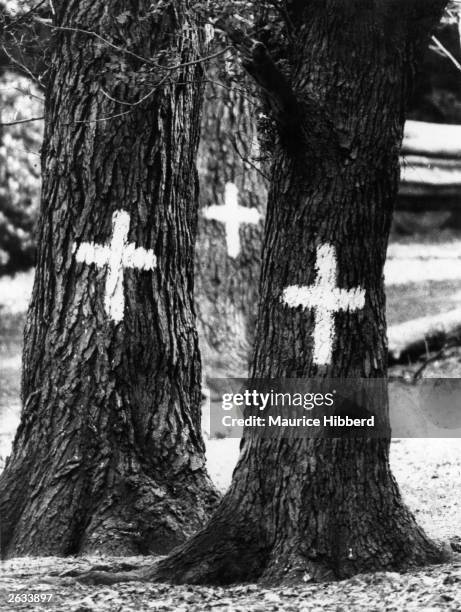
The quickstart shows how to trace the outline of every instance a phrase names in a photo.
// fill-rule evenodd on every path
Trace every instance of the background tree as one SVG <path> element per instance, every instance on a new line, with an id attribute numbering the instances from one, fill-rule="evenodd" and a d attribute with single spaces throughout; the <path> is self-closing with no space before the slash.
<path id="1" fill-rule="evenodd" d="M 42 140 L 42 122 L 22 123 L 0 127 L 0 275 L 28 269 L 33 266 L 35 250 L 34 229 L 38 214 L 38 204 L 40 188 L 40 147 Z M 38 99 L 40 94 L 25 77 L 21 77 L 8 71 L 2 74 L 0 69 L 0 96 L 1 114 L 0 121 L 11 122 L 25 114 L 30 117 L 43 113 L 42 101 Z"/>
<path id="2" fill-rule="evenodd" d="M 235 56 L 227 53 L 227 58 L 219 56 L 206 68 L 206 88 L 198 160 L 200 188 L 200 208 L 196 249 L 196 290 L 195 295 L 200 343 L 204 373 L 209 378 L 247 376 L 251 348 L 253 341 L 257 308 L 263 221 L 266 207 L 267 183 L 262 171 L 257 132 L 258 102 L 243 69 Z M 214 49 L 225 49 L 226 43 L 221 35 L 215 36 Z"/>
<path id="3" fill-rule="evenodd" d="M 3 554 L 71 554 L 83 551 L 126 553 L 168 550 L 202 525 L 217 496 L 204 468 L 204 447 L 200 430 L 200 363 L 192 302 L 193 282 L 193 255 L 197 209 L 196 159 L 202 91 L 201 45 L 194 2 L 113 2 L 109 13 L 104 2 L 76 1 L 54 3 L 53 45 L 46 100 L 46 124 L 42 158 L 43 181 L 36 274 L 25 337 L 22 389 L 23 410 L 12 453 L 0 478 L 1 541 Z"/>
<path id="4" fill-rule="evenodd" d="M 254 378 L 370 378 L 386 381 L 387 357 L 383 268 L 399 176 L 399 154 L 407 104 L 417 63 L 447 1 L 441 0 L 383 0 L 379 2 L 330 0 L 307 2 L 291 0 L 274 3 L 265 13 L 262 39 L 258 43 L 230 24 L 223 25 L 243 54 L 246 68 L 259 84 L 274 126 L 273 159 L 263 255 L 260 304 L 253 369 Z M 284 432 L 268 437 L 247 431 L 242 442 L 241 454 L 230 489 L 206 528 L 150 571 L 148 577 L 183 582 L 225 583 L 259 580 L 279 582 L 345 577 L 358 572 L 395 569 L 442 560 L 443 552 L 425 536 L 404 504 L 389 466 L 389 439 L 295 438 Z M 338 263 L 337 285 L 344 289 L 364 288 L 363 308 L 335 314 L 335 338 L 331 362 L 323 346 L 314 345 L 316 311 L 283 301 L 287 287 L 313 285 L 330 254 L 324 247 L 334 248 Z M 385 392 L 366 408 L 386 424 L 387 401 Z"/>
<path id="5" fill-rule="evenodd" d="M 50 28 L 40 21 L 51 16 L 48 3 L 33 0 L 22 2 L 19 8 L 10 2 L 0 3 L 0 211 L 0 275 L 30 268 L 34 264 L 35 248 L 35 237 L 33 232 L 38 216 L 40 184 L 40 162 L 39 149 L 42 138 L 42 121 L 28 121 L 43 115 L 42 91 L 47 67 L 47 50 L 49 46 Z"/>

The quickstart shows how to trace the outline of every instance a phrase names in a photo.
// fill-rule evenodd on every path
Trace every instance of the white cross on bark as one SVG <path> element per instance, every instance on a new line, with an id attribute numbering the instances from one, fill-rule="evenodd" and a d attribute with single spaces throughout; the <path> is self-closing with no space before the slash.
<path id="1" fill-rule="evenodd" d="M 205 218 L 223 223 L 225 227 L 227 248 L 228 255 L 233 258 L 237 257 L 241 250 L 239 230 L 241 224 L 258 224 L 262 216 L 260 212 L 255 208 L 251 208 L 240 206 L 238 202 L 238 187 L 233 183 L 227 183 L 225 187 L 225 205 L 213 205 L 203 210 L 203 214 Z"/>
<path id="2" fill-rule="evenodd" d="M 364 308 L 366 291 L 359 287 L 351 290 L 341 289 L 337 287 L 338 268 L 335 249 L 332 245 L 325 244 L 318 247 L 316 267 L 317 276 L 315 284 L 311 286 L 289 286 L 283 293 L 283 301 L 291 307 L 295 308 L 300 306 L 314 310 L 315 315 L 313 360 L 316 365 L 327 365 L 331 363 L 335 333 L 335 321 L 334 316 L 336 312 L 360 310 Z"/>
<path id="3" fill-rule="evenodd" d="M 74 250 L 77 262 L 89 264 L 94 264 L 98 267 L 108 266 L 105 289 L 105 309 L 107 314 L 113 321 L 118 322 L 123 321 L 125 300 L 124 293 L 124 268 L 130 268 L 151 271 L 156 267 L 156 257 L 152 249 L 147 250 L 141 247 L 136 247 L 134 243 L 128 243 L 128 237 L 130 222 L 130 216 L 126 211 L 118 210 L 112 215 L 112 235 L 110 243 L 106 245 L 101 245 L 90 242 L 83 243 L 78 246 L 74 242 Z"/>

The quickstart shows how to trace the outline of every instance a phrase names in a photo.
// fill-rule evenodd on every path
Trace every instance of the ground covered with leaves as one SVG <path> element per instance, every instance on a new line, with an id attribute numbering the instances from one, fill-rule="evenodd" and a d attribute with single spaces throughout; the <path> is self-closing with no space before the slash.
<path id="1" fill-rule="evenodd" d="M 5 564 L 0 589 L 0 605 L 2 610 L 44 610 L 76 612 L 104 611 L 125 612 L 145 610 L 201 612 L 205 610 L 253 612 L 266 612 L 279 610 L 294 611 L 315 611 L 322 610 L 334 612 L 410 611 L 427 612 L 438 610 L 457 611 L 461 610 L 461 561 L 448 565 L 430 568 L 401 575 L 391 572 L 357 576 L 341 583 L 309 584 L 294 588 L 269 589 L 250 584 L 228 588 L 215 588 L 188 586 L 174 587 L 162 584 L 127 583 L 109 587 L 90 587 L 75 582 L 73 578 L 58 576 L 77 568 L 83 571 L 95 563 L 101 564 L 101 559 L 89 558 L 76 560 L 47 558 L 35 560 L 16 560 Z M 51 595 L 51 601 L 45 604 L 21 603 L 7 603 L 8 596 L 15 593 Z M 106 559 L 104 565 L 115 568 L 120 567 L 120 560 Z M 141 559 L 126 559 L 122 566 L 141 563 Z"/>
<path id="2" fill-rule="evenodd" d="M 267 589 L 251 584 L 225 588 L 215 588 L 188 586 L 174 587 L 167 585 L 132 582 L 109 586 L 89 586 L 78 583 L 74 576 L 95 567 L 102 570 L 126 571 L 153 563 L 155 558 L 143 557 L 118 559 L 101 557 L 18 559 L 2 562 L 0 581 L 0 610 L 42 610 L 78 612 L 104 611 L 123 612 L 146 610 L 199 612 L 209 610 L 244 612 L 282 610 L 328 611 L 335 612 L 410 611 L 427 612 L 445 610 L 453 612 L 461 610 L 461 556 L 455 553 L 453 561 L 445 565 L 416 569 L 404 574 L 389 572 L 358 576 L 342 582 L 319 584 L 307 584 L 296 587 Z M 391 447 L 392 468 L 408 504 L 430 536 L 450 543 L 454 549 L 461 550 L 461 440 L 394 440 Z M 208 458 L 211 476 L 223 492 L 229 483 L 238 453 L 239 439 L 208 440 Z M 34 595 L 52 597 L 48 603 L 36 603 L 20 600 Z"/>

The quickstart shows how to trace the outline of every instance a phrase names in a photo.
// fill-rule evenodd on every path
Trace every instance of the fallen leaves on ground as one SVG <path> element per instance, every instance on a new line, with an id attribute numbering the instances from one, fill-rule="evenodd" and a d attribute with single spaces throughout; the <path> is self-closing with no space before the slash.
<path id="1" fill-rule="evenodd" d="M 348 580 L 334 583 L 304 585 L 297 587 L 268 589 L 253 584 L 224 588 L 216 588 L 196 586 L 172 586 L 164 584 L 133 582 L 118 584 L 110 587 L 81 585 L 70 575 L 103 564 L 110 570 L 119 570 L 122 563 L 135 567 L 148 565 L 154 559 L 145 557 L 124 559 L 86 557 L 82 558 L 27 558 L 11 560 L 3 563 L 0 581 L 0 608 L 5 611 L 38 610 L 78 612 L 139 612 L 143 611 L 186 612 L 220 611 L 233 612 L 309 611 L 344 612 L 403 612 L 430 612 L 439 610 L 458 612 L 461 608 L 461 557 L 453 563 L 419 569 L 403 574 L 388 572 L 358 575 Z M 8 603 L 8 596 L 20 593 L 52 594 L 50 603 Z"/>

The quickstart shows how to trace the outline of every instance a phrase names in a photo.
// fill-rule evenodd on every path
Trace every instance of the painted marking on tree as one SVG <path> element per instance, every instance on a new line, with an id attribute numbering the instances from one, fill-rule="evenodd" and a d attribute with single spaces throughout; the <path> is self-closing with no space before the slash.
<path id="1" fill-rule="evenodd" d="M 136 247 L 134 243 L 128 243 L 128 237 L 130 222 L 130 216 L 126 211 L 118 210 L 112 215 L 112 234 L 110 244 L 102 245 L 91 242 L 83 243 L 78 246 L 74 243 L 74 250 L 77 262 L 88 264 L 94 264 L 99 268 L 107 266 L 108 270 L 106 278 L 105 295 L 105 309 L 107 314 L 113 321 L 118 322 L 123 321 L 125 300 L 124 293 L 124 268 L 130 268 L 148 271 L 153 271 L 157 264 L 156 257 L 153 250 Z"/>
<path id="2" fill-rule="evenodd" d="M 317 275 L 315 284 L 311 286 L 291 286 L 284 290 L 282 299 L 289 306 L 295 308 L 301 306 L 306 309 L 313 309 L 315 314 L 314 337 L 314 346 L 313 361 L 318 365 L 327 365 L 331 363 L 332 359 L 333 346 L 335 338 L 335 321 L 334 316 L 336 312 L 345 311 L 351 311 L 364 309 L 366 291 L 359 287 L 351 290 L 337 288 L 338 267 L 335 249 L 332 245 L 325 244 L 318 247 L 316 267 Z"/>
<path id="3" fill-rule="evenodd" d="M 235 184 L 228 182 L 225 187 L 225 205 L 213 205 L 203 210 L 203 214 L 205 218 L 223 223 L 225 227 L 227 248 L 228 255 L 233 258 L 237 257 L 241 250 L 239 230 L 241 224 L 258 224 L 262 216 L 260 212 L 255 208 L 251 208 L 240 206 L 238 202 L 238 189 Z"/>

